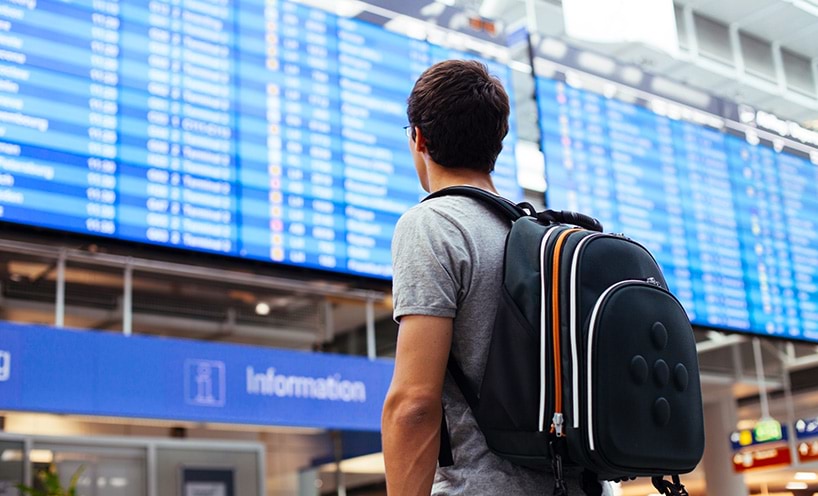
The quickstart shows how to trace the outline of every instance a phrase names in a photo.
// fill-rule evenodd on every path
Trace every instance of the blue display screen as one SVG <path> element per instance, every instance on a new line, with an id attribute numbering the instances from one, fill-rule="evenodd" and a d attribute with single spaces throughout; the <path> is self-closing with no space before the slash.
<path id="1" fill-rule="evenodd" d="M 378 278 L 391 276 L 390 243 L 396 219 L 422 197 L 402 126 L 406 125 L 405 100 L 421 71 L 443 58 L 481 58 L 405 37 L 376 26 L 289 1 L 80 0 L 71 2 L 41 0 L 0 4 L 0 220 Z M 520 199 L 513 152 L 516 136 L 509 134 L 494 177 L 499 190 L 509 198 Z M 483 60 L 510 90 L 510 75 L 507 66 Z"/>
<path id="2" fill-rule="evenodd" d="M 548 183 L 547 200 L 551 208 L 576 210 L 598 217 L 608 231 L 621 232 L 645 245 L 653 252 L 664 271 L 670 289 L 678 296 L 694 324 L 805 340 L 818 341 L 818 181 L 818 168 L 811 160 L 713 128 L 653 112 L 646 107 L 571 86 L 562 81 L 537 76 L 536 84 Z"/>

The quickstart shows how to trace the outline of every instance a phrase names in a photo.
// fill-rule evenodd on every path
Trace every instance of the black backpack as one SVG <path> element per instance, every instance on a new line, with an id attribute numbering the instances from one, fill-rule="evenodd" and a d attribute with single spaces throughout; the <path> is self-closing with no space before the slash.
<path id="1" fill-rule="evenodd" d="M 677 476 L 694 470 L 704 451 L 704 425 L 696 346 L 690 322 L 681 304 L 667 289 L 665 279 L 654 257 L 640 244 L 620 234 L 604 234 L 598 220 L 575 212 L 546 211 L 537 213 L 529 203 L 516 204 L 474 187 L 458 186 L 436 192 L 425 199 L 455 194 L 475 198 L 514 222 L 506 240 L 502 293 L 495 318 L 487 363 L 479 392 L 473 391 L 452 355 L 447 368 L 472 410 L 489 448 L 503 459 L 540 471 L 554 471 L 557 495 L 565 493 L 562 464 L 582 466 L 584 479 L 620 481 L 646 475 L 663 495 L 687 495 Z M 441 436 L 441 467 L 453 464 L 445 418 Z M 672 483 L 663 478 L 672 475 Z"/>

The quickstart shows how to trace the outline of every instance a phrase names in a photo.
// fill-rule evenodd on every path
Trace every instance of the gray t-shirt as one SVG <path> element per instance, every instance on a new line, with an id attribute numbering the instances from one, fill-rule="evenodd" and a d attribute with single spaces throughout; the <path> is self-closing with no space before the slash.
<path id="1" fill-rule="evenodd" d="M 511 224 L 475 199 L 451 196 L 432 199 L 415 206 L 403 215 L 396 226 L 392 244 L 394 317 L 397 321 L 404 315 L 421 315 L 453 318 L 452 351 L 475 391 L 479 390 L 487 358 L 493 321 L 501 288 L 505 239 Z M 554 483 L 550 473 L 539 473 L 511 463 L 493 454 L 488 448 L 469 407 L 451 377 L 447 374 L 443 391 L 443 401 L 453 450 L 454 466 L 437 469 L 432 495 L 490 495 L 519 496 L 552 494 Z M 570 496 L 584 494 L 575 479 L 567 481 Z"/>

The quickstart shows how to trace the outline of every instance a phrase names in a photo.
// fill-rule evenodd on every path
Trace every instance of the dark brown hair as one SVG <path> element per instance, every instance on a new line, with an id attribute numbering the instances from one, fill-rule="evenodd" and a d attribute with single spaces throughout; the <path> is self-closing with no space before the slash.
<path id="1" fill-rule="evenodd" d="M 499 80 L 490 75 L 485 65 L 474 60 L 449 60 L 432 65 L 417 80 L 408 99 L 407 114 L 414 138 L 414 127 L 419 127 L 425 138 L 428 151 L 432 159 L 441 166 L 449 168 L 464 168 L 487 172 L 493 171 L 496 159 L 502 149 L 502 141 L 508 132 L 509 102 L 508 96 Z"/>

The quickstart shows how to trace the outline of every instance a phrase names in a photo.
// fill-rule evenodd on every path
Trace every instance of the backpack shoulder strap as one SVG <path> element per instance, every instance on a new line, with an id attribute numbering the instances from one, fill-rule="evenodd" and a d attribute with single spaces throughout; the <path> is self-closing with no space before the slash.
<path id="1" fill-rule="evenodd" d="M 422 201 L 445 196 L 466 196 L 478 200 L 513 222 L 522 217 L 530 214 L 522 207 L 502 197 L 490 193 L 482 189 L 470 186 L 452 186 L 435 192 L 425 197 Z"/>
<path id="2" fill-rule="evenodd" d="M 559 223 L 576 225 L 592 231 L 603 232 L 603 226 L 597 219 L 580 213 L 568 211 L 546 210 L 538 213 L 531 204 L 524 202 L 516 204 L 511 201 L 478 188 L 470 186 L 452 186 L 435 192 L 425 197 L 422 201 L 445 196 L 466 196 L 478 200 L 513 222 L 524 216 L 530 216 L 534 217 L 543 224 Z"/>
<path id="3" fill-rule="evenodd" d="M 476 414 L 479 402 L 479 398 L 467 381 L 465 374 L 460 367 L 452 354 L 450 353 L 447 365 L 447 369 L 454 381 L 473 413 Z M 438 457 L 439 467 L 445 467 L 452 466 L 454 463 L 450 437 L 446 420 L 444 407 L 442 418 L 440 441 L 440 448 Z"/>

